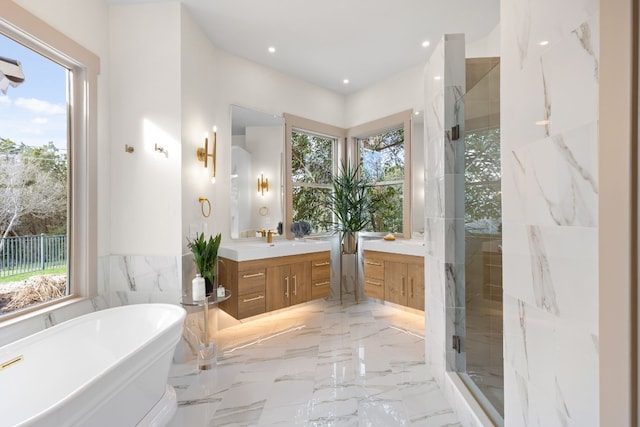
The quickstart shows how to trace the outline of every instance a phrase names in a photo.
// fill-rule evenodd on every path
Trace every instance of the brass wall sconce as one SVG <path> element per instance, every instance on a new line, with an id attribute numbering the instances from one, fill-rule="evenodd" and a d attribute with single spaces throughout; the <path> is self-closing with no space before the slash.
<path id="1" fill-rule="evenodd" d="M 213 135 L 213 146 L 211 155 L 208 152 L 208 138 L 205 134 L 205 143 L 204 147 L 197 147 L 197 157 L 198 161 L 204 162 L 204 168 L 206 169 L 208 166 L 208 158 L 211 157 L 212 159 L 212 175 L 211 179 L 212 183 L 215 183 L 216 173 L 216 156 L 217 134 L 217 130 L 214 126 Z"/>
<path id="2" fill-rule="evenodd" d="M 258 178 L 257 185 L 257 191 L 259 192 L 264 196 L 265 191 L 269 192 L 269 186 L 268 179 L 264 177 L 262 173 L 260 178 Z"/>

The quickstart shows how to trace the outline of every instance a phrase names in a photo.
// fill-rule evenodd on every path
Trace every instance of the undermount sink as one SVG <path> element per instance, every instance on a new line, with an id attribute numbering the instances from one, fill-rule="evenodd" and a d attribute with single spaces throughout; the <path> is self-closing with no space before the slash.
<path id="1" fill-rule="evenodd" d="M 327 240 L 305 239 L 293 240 L 277 239 L 270 243 L 264 240 L 253 240 L 233 242 L 221 245 L 218 252 L 219 256 L 236 261 L 246 261 L 258 259 L 318 252 L 330 250 L 332 244 Z"/>

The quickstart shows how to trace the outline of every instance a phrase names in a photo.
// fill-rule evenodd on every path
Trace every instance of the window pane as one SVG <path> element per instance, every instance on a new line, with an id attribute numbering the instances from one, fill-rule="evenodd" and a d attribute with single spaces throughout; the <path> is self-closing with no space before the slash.
<path id="1" fill-rule="evenodd" d="M 295 183 L 307 183 L 330 184 L 332 173 L 332 164 L 334 139 L 300 132 L 292 131 L 292 181 Z"/>
<path id="2" fill-rule="evenodd" d="M 312 233 L 326 232 L 331 230 L 332 220 L 332 214 L 330 209 L 323 201 L 328 200 L 328 194 L 331 190 L 327 188 L 309 187 L 302 187 L 298 186 L 293 188 L 293 222 L 303 220 L 309 222 L 313 227 Z"/>
<path id="3" fill-rule="evenodd" d="M 371 213 L 371 217 L 372 229 L 367 231 L 403 233 L 403 184 L 394 184 L 392 185 L 384 185 L 374 186 L 369 189 L 369 194 L 372 206 Z"/>
<path id="4" fill-rule="evenodd" d="M 68 156 L 67 69 L 34 51 L 0 34 L 0 60 L 9 59 L 15 67 L 9 67 L 8 72 L 24 73 L 24 81 L 20 82 L 10 79 L 0 84 L 0 174 L 0 310 L 0 315 L 68 295 L 70 290 L 67 284 Z"/>
<path id="5" fill-rule="evenodd" d="M 380 182 L 400 180 L 404 178 L 404 129 L 395 129 L 383 133 L 360 139 L 359 144 L 363 172 L 368 179 L 374 182 Z"/>
<path id="6" fill-rule="evenodd" d="M 365 178 L 374 185 L 369 192 L 372 204 L 371 217 L 372 229 L 366 231 L 403 233 L 403 186 L 405 158 L 404 141 L 404 128 L 398 128 L 358 140 L 362 172 Z"/>

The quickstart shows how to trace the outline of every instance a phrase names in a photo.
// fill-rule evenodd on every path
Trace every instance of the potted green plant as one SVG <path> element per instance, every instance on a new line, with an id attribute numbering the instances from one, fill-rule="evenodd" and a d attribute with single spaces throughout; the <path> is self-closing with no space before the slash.
<path id="1" fill-rule="evenodd" d="M 214 237 L 210 236 L 208 240 L 205 238 L 205 234 L 202 233 L 197 235 L 195 239 L 192 240 L 188 239 L 188 246 L 193 254 L 195 263 L 199 274 L 205 279 L 206 289 L 206 294 L 209 295 L 213 290 L 217 261 L 218 251 L 221 241 L 221 234 L 219 233 Z"/>
<path id="2" fill-rule="evenodd" d="M 342 163 L 338 172 L 332 179 L 332 191 L 328 197 L 329 206 L 335 217 L 333 227 L 335 231 L 340 233 L 340 238 L 343 245 L 343 253 L 352 254 L 356 252 L 356 233 L 366 228 L 371 222 L 371 211 L 372 205 L 368 194 L 369 184 L 360 174 L 360 166 L 354 167 L 349 164 Z"/>

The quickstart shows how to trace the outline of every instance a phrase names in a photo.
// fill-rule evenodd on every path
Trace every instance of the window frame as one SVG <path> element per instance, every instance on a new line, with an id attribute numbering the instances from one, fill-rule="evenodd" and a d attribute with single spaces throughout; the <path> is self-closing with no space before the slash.
<path id="1" fill-rule="evenodd" d="M 70 291 L 68 296 L 1 316 L 0 325 L 5 326 L 34 315 L 52 311 L 64 305 L 97 295 L 97 95 L 97 77 L 100 71 L 100 62 L 99 57 L 28 11 L 11 1 L 2 1 L 2 17 L 0 17 L 0 33 L 29 48 L 68 69 L 69 89 L 70 94 L 67 107 L 68 129 L 68 228 L 68 257 L 67 280 Z"/>
<path id="2" fill-rule="evenodd" d="M 294 183 L 292 179 L 292 160 L 293 156 L 291 143 L 294 131 L 298 132 L 312 134 L 337 140 L 333 152 L 333 167 L 332 174 L 335 174 L 337 167 L 343 156 L 341 148 L 346 137 L 346 130 L 338 127 L 333 126 L 312 120 L 286 113 L 284 114 L 285 124 L 285 162 L 284 175 L 285 173 L 284 186 L 286 204 L 284 215 L 284 234 L 287 239 L 293 239 L 293 234 L 290 230 L 290 225 L 293 221 L 293 201 L 292 194 L 294 186 L 299 186 L 299 183 Z M 315 187 L 322 188 L 325 187 L 316 185 Z M 323 235 L 328 233 L 319 233 Z"/>
<path id="3" fill-rule="evenodd" d="M 413 110 L 406 110 L 401 112 L 365 123 L 351 128 L 348 131 L 347 157 L 351 165 L 355 167 L 359 164 L 360 158 L 360 153 L 358 140 L 377 134 L 394 129 L 403 128 L 404 132 L 404 160 L 405 164 L 404 168 L 403 187 L 403 232 L 395 234 L 406 239 L 410 239 L 412 234 L 412 170 L 411 147 L 412 137 L 411 135 Z M 385 233 L 366 231 L 362 233 L 373 235 L 385 234 Z"/>

